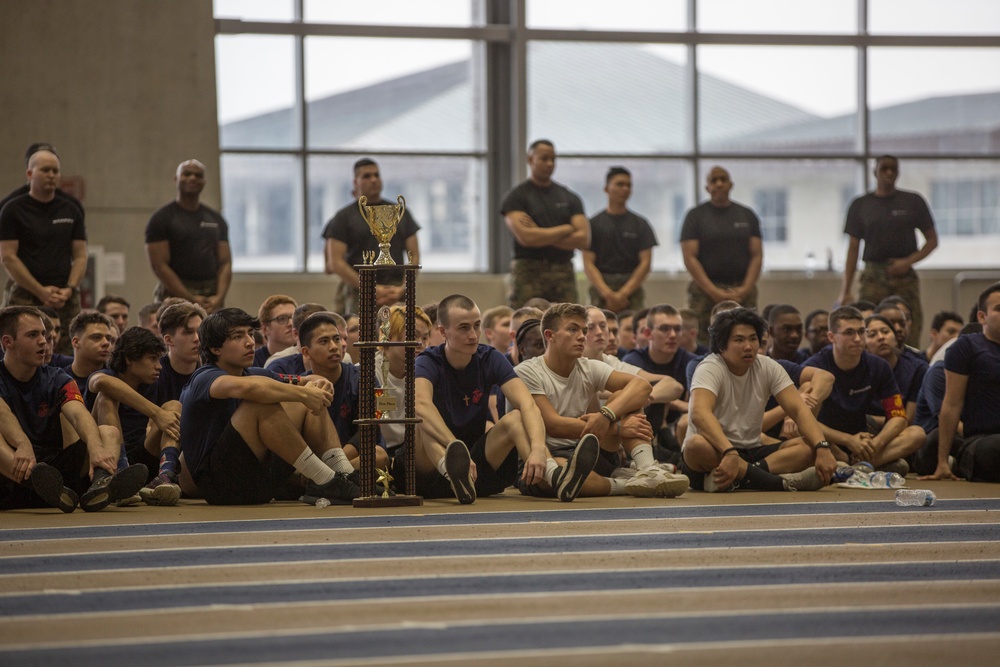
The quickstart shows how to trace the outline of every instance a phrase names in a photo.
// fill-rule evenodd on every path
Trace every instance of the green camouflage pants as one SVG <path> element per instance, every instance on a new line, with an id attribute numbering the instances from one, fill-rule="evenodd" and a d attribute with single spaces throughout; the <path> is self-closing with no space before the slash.
<path id="1" fill-rule="evenodd" d="M 80 293 L 74 292 L 73 296 L 57 311 L 60 321 L 60 337 L 59 349 L 53 350 L 57 353 L 71 355 L 73 351 L 68 329 L 70 322 L 81 310 Z M 4 293 L 3 306 L 19 305 L 40 307 L 42 303 L 30 292 L 8 279 Z"/>
<path id="2" fill-rule="evenodd" d="M 602 274 L 607 285 L 614 290 L 618 290 L 631 278 L 632 274 L 629 273 L 625 274 Z M 640 286 L 629 298 L 629 302 L 626 308 L 635 311 L 644 309 L 645 295 L 644 287 Z M 589 289 L 591 304 L 600 308 L 607 308 L 605 300 L 595 287 L 591 286 Z"/>
<path id="3" fill-rule="evenodd" d="M 508 305 L 515 309 L 520 308 L 525 302 L 534 297 L 541 297 L 553 303 L 578 303 L 578 294 L 576 284 L 576 276 L 571 262 L 551 262 L 547 260 L 523 259 L 513 259 L 511 263 L 511 268 L 508 298 Z"/>
<path id="4" fill-rule="evenodd" d="M 920 298 L 919 279 L 916 273 L 912 268 L 905 274 L 901 276 L 891 276 L 888 272 L 888 265 L 884 263 L 866 262 L 865 267 L 859 276 L 859 299 L 870 301 L 877 304 L 885 298 L 894 295 L 901 297 L 911 309 L 911 323 L 907 345 L 919 348 L 921 342 L 922 328 L 922 308 Z"/>
<path id="5" fill-rule="evenodd" d="M 699 342 L 707 345 L 709 341 L 709 334 L 708 330 L 710 322 L 711 312 L 716 303 L 706 295 L 693 281 L 688 284 L 688 307 L 697 314 L 699 325 Z M 758 289 L 755 285 L 750 292 L 743 300 L 741 305 L 748 308 L 757 308 Z M 717 288 L 724 289 L 738 288 L 740 284 L 718 284 Z"/>
<path id="6" fill-rule="evenodd" d="M 209 280 L 196 280 L 192 281 L 186 280 L 181 281 L 187 290 L 194 296 L 214 296 L 216 293 L 216 279 Z M 154 301 L 161 302 L 171 296 L 163 285 L 158 282 L 153 292 L 153 297 Z"/>

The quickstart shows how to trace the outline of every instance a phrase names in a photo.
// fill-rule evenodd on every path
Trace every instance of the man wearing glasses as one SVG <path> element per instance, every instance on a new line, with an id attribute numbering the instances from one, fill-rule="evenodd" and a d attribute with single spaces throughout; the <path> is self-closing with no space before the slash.
<path id="1" fill-rule="evenodd" d="M 865 350 L 865 325 L 860 311 L 850 306 L 837 308 L 829 314 L 829 340 L 833 343 L 808 359 L 803 366 L 820 368 L 834 374 L 834 384 L 831 394 L 824 402 L 818 416 L 824 436 L 832 445 L 831 449 L 838 460 L 851 463 L 867 461 L 877 468 L 905 474 L 909 471 L 903 459 L 921 446 L 926 435 L 918 426 L 908 427 L 903 400 L 890 367 L 887 361 Z M 881 405 L 886 422 L 877 434 L 868 432 L 866 415 L 870 405 Z"/>
<path id="2" fill-rule="evenodd" d="M 269 296 L 261 305 L 258 314 L 262 329 L 263 345 L 255 351 L 253 366 L 263 368 L 269 358 L 273 355 L 297 344 L 297 336 L 293 321 L 294 314 L 298 304 L 292 297 L 280 294 Z"/>

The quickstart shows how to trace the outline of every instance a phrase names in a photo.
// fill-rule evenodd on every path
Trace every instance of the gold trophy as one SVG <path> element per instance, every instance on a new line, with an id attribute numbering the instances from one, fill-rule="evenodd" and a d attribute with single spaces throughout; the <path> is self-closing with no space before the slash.
<path id="1" fill-rule="evenodd" d="M 363 195 L 358 200 L 359 209 L 363 218 L 379 244 L 380 250 L 378 258 L 374 261 L 374 265 L 396 265 L 390 254 L 390 241 L 395 234 L 399 223 L 405 211 L 405 201 L 402 195 L 397 196 L 398 205 L 394 206 L 390 204 L 367 206 L 367 197 Z"/>

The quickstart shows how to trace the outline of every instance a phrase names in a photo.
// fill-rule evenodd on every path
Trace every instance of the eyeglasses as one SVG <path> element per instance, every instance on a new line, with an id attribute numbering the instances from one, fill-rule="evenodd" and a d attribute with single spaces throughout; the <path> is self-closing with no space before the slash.
<path id="1" fill-rule="evenodd" d="M 655 328 L 655 330 L 661 333 L 666 334 L 672 332 L 676 333 L 680 333 L 682 329 L 682 325 L 674 325 L 664 324 Z"/>
<path id="2" fill-rule="evenodd" d="M 279 323 L 281 325 L 286 325 L 293 320 L 293 315 L 280 315 L 282 316 L 275 317 L 268 320 L 268 323 L 275 322 Z"/>
<path id="3" fill-rule="evenodd" d="M 865 329 L 848 329 L 838 332 L 834 332 L 835 335 L 841 335 L 845 336 L 849 338 L 859 338 L 863 337 L 865 333 Z"/>

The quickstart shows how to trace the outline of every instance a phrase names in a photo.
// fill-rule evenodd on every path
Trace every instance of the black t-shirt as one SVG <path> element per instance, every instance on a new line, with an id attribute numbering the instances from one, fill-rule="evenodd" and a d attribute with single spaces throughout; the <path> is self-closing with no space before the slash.
<path id="1" fill-rule="evenodd" d="M 29 194 L 14 198 L 0 210 L 0 240 L 7 241 L 14 240 L 18 241 L 17 255 L 34 278 L 42 285 L 66 286 L 73 261 L 72 250 L 73 242 L 77 240 L 87 241 L 83 210 L 65 197 L 54 197 L 50 202 L 40 202 Z"/>
<path id="2" fill-rule="evenodd" d="M 321 236 L 325 239 L 333 239 L 343 242 L 347 248 L 346 260 L 349 265 L 364 264 L 363 252 L 379 252 L 379 244 L 360 212 L 358 202 L 355 201 L 337 212 L 324 228 Z M 404 264 L 405 241 L 420 229 L 407 207 L 398 225 L 397 231 L 390 241 L 390 255 L 395 262 L 400 265 Z M 384 268 L 377 271 L 375 279 L 379 282 L 402 283 L 404 272 L 400 269 Z M 383 205 L 396 205 L 396 202 L 381 200 L 374 202 L 368 202 L 368 206 Z"/>
<path id="3" fill-rule="evenodd" d="M 631 274 L 638 265 L 640 252 L 658 245 L 653 229 L 646 219 L 628 210 L 624 214 L 614 215 L 605 210 L 591 218 L 591 250 L 596 256 L 595 266 L 603 274 Z"/>
<path id="4" fill-rule="evenodd" d="M 560 184 L 553 182 L 549 187 L 541 187 L 528 180 L 516 186 L 504 196 L 500 211 L 503 216 L 512 211 L 522 211 L 529 215 L 539 228 L 552 228 L 571 223 L 571 219 L 577 214 L 584 215 L 584 208 L 580 197 Z M 574 251 L 560 249 L 550 246 L 528 248 L 518 243 L 515 237 L 514 242 L 514 259 L 542 259 L 554 262 L 571 262 Z"/>
<path id="5" fill-rule="evenodd" d="M 708 201 L 688 211 L 682 227 L 681 241 L 696 240 L 700 243 L 697 257 L 710 280 L 716 284 L 741 284 L 745 277 L 750 263 L 750 239 L 754 237 L 761 238 L 760 220 L 752 210 L 735 202 L 726 207 L 717 207 Z"/>
<path id="6" fill-rule="evenodd" d="M 13 190 L 0 201 L 0 211 L 10 201 L 17 197 L 29 193 L 31 187 L 27 183 Z M 82 210 L 84 210 L 82 203 L 78 199 L 66 192 L 57 188 L 55 192 L 55 196 L 69 201 Z"/>
<path id="7" fill-rule="evenodd" d="M 863 261 L 885 263 L 891 259 L 905 257 L 917 251 L 915 230 L 919 229 L 925 235 L 935 226 L 930 211 L 925 201 L 918 193 L 897 190 L 892 194 L 883 198 L 870 192 L 854 200 L 849 209 L 844 231 L 852 237 L 864 240 Z"/>
<path id="8" fill-rule="evenodd" d="M 144 395 L 148 400 L 161 407 L 168 401 L 180 399 L 181 391 L 190 379 L 191 374 L 182 374 L 173 369 L 168 354 L 164 354 L 160 359 L 161 367 L 160 375 L 156 382 L 148 387 Z"/>
<path id="9" fill-rule="evenodd" d="M 186 210 L 174 201 L 157 210 L 148 222 L 145 233 L 145 243 L 168 241 L 170 255 L 169 266 L 181 279 L 191 281 L 216 279 L 218 272 L 218 243 L 228 241 L 228 225 L 221 215 L 207 206 L 200 205 L 197 211 Z"/>

